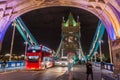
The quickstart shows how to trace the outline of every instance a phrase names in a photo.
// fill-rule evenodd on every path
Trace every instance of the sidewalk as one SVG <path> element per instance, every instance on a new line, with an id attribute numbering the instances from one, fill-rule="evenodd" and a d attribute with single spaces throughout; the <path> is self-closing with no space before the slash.
<path id="1" fill-rule="evenodd" d="M 8 72 L 14 72 L 15 71 L 24 69 L 26 67 L 15 67 L 13 68 L 1 68 L 0 70 L 0 74 Z"/>
<path id="2" fill-rule="evenodd" d="M 86 80 L 86 66 L 84 65 L 74 65 L 73 70 L 73 74 L 72 72 L 73 76 L 73 78 L 74 79 L 70 79 L 71 76 L 72 77 L 72 76 L 69 75 L 68 73 L 65 73 L 57 78 L 56 80 Z M 99 72 L 101 72 L 99 67 L 97 67 L 93 66 L 93 74 L 94 80 L 101 80 L 101 73 Z M 112 72 L 107 70 L 103 70 L 103 75 L 106 76 L 111 76 L 112 78 Z M 108 79 L 103 79 L 106 80 L 113 80 L 110 78 Z M 90 76 L 89 79 L 90 80 L 91 80 Z"/>
<path id="3" fill-rule="evenodd" d="M 77 80 L 86 80 L 86 75 L 87 77 L 86 72 L 86 65 L 77 65 L 75 66 L 74 67 L 73 76 L 74 78 L 72 79 Z M 94 80 L 100 80 L 100 70 L 99 69 L 95 69 L 97 68 L 93 66 L 93 76 Z M 88 80 L 91 80 L 90 76 Z"/>

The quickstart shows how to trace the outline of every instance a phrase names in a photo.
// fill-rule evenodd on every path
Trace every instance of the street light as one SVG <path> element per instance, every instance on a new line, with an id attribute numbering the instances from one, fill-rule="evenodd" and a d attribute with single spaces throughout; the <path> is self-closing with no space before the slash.
<path id="1" fill-rule="evenodd" d="M 13 29 L 12 38 L 11 44 L 10 53 L 9 61 L 11 61 L 12 55 L 13 45 L 14 41 L 15 29 L 16 24 L 15 21 L 14 21 L 12 25 L 13 25 Z"/>
<path id="2" fill-rule="evenodd" d="M 99 40 L 98 43 L 99 41 L 99 45 L 100 57 L 100 62 L 104 61 L 102 59 L 102 52 L 101 47 L 101 43 L 103 43 L 103 40 Z"/>
<path id="3" fill-rule="evenodd" d="M 26 41 L 24 42 L 25 46 L 25 54 L 24 59 L 26 59 L 27 47 L 28 42 Z"/>
<path id="4" fill-rule="evenodd" d="M 96 63 L 96 58 L 97 60 L 96 56 L 98 53 L 99 52 L 94 52 L 94 56 L 95 60 Z"/>
<path id="5" fill-rule="evenodd" d="M 108 41 L 109 49 L 110 57 L 110 61 L 111 65 L 113 62 L 112 57 L 111 46 L 111 42 L 108 34 Z"/>
<path id="6" fill-rule="evenodd" d="M 102 52 L 101 47 L 101 43 L 103 43 L 103 40 L 99 40 L 99 42 L 98 40 L 99 44 L 100 56 L 100 60 L 101 64 L 100 62 L 101 66 L 100 68 L 101 76 L 101 80 L 102 80 L 102 65 L 103 67 L 102 62 Z"/>

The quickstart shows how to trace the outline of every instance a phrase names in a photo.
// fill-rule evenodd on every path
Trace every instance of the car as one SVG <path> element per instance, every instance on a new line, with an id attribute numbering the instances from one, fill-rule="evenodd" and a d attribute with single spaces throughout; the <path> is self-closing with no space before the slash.
<path id="1" fill-rule="evenodd" d="M 68 66 L 68 59 L 66 58 L 61 58 L 55 62 L 56 65 L 61 66 Z"/>

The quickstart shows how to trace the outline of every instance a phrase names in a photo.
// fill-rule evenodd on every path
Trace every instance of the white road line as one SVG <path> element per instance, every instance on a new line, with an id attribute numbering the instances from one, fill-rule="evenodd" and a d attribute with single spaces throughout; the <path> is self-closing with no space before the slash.
<path id="1" fill-rule="evenodd" d="M 9 71 L 1 72 L 0 74 L 5 74 L 15 72 L 17 72 L 17 70 L 11 70 L 13 71 Z"/>
<path id="2" fill-rule="evenodd" d="M 32 76 L 36 75 L 40 73 L 40 70 L 39 72 L 33 73 Z"/>

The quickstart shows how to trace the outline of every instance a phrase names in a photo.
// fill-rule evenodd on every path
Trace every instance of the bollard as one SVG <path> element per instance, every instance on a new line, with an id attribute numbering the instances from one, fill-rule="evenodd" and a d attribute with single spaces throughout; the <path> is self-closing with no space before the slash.
<path id="1" fill-rule="evenodd" d="M 117 77 L 119 78 L 116 80 L 120 80 L 120 74 L 119 73 Z"/>

